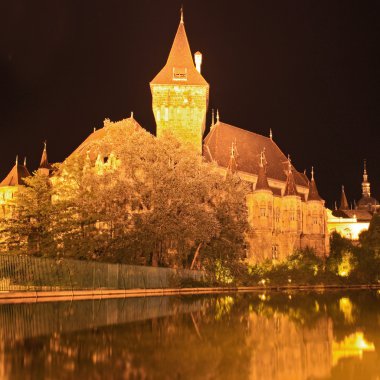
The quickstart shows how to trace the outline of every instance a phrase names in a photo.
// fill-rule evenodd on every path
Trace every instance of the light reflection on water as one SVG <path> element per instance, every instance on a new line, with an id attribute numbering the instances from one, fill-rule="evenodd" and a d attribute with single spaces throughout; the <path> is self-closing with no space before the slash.
<path id="1" fill-rule="evenodd" d="M 7 305 L 0 305 L 0 379 L 198 379 L 304 380 L 309 379 L 380 379 L 379 345 L 380 341 L 380 294 L 368 291 L 351 292 L 303 293 L 257 293 L 210 296 L 162 297 Z"/>

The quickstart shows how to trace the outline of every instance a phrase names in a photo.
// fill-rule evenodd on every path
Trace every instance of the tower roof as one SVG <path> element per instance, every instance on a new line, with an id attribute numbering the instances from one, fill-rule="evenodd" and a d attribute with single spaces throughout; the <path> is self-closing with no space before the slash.
<path id="1" fill-rule="evenodd" d="M 269 186 L 264 165 L 265 163 L 265 155 L 263 150 L 260 154 L 260 158 L 258 176 L 256 184 L 255 190 L 271 190 Z"/>
<path id="2" fill-rule="evenodd" d="M 285 187 L 284 196 L 299 196 L 296 186 L 291 163 L 290 157 L 288 155 L 288 164 L 287 177 Z"/>
<path id="3" fill-rule="evenodd" d="M 318 191 L 315 181 L 314 176 L 314 170 L 312 167 L 311 176 L 311 180 L 309 183 L 309 188 L 308 201 L 321 201 L 322 199 L 319 194 Z"/>
<path id="4" fill-rule="evenodd" d="M 48 161 L 47 150 L 46 145 L 47 145 L 45 140 L 44 145 L 44 147 L 40 162 L 39 167 L 41 169 L 51 169 L 51 166 L 49 162 Z"/>
<path id="5" fill-rule="evenodd" d="M 0 184 L 0 187 L 11 186 L 16 186 L 23 185 L 24 183 L 23 179 L 30 176 L 30 174 L 26 166 L 18 164 L 18 160 L 16 157 L 16 160 L 15 164 L 11 170 L 5 178 Z"/>
<path id="6" fill-rule="evenodd" d="M 173 84 L 180 85 L 178 84 L 191 85 L 208 85 L 208 84 L 201 74 L 197 71 L 195 66 L 187 37 L 183 20 L 183 14 L 181 9 L 181 18 L 166 64 L 151 82 L 151 84 Z"/>
<path id="7" fill-rule="evenodd" d="M 339 210 L 349 210 L 349 206 L 345 192 L 343 184 L 342 187 L 341 200 Z"/>

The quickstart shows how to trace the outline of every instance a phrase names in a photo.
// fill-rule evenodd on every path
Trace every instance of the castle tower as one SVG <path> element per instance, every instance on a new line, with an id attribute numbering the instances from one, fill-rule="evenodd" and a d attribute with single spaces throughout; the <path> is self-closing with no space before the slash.
<path id="1" fill-rule="evenodd" d="M 359 200 L 357 208 L 361 210 L 367 210 L 371 212 L 373 212 L 379 209 L 379 203 L 375 198 L 371 197 L 370 184 L 369 180 L 368 182 L 368 177 L 366 165 L 366 160 L 364 160 L 363 182 L 362 183 L 362 198 Z"/>
<path id="2" fill-rule="evenodd" d="M 254 190 L 253 192 L 247 195 L 248 220 L 252 231 L 249 241 L 250 249 L 248 260 L 252 262 L 256 261 L 262 261 L 266 259 L 278 259 L 278 248 L 276 244 L 276 251 L 273 253 L 273 224 L 274 220 L 273 215 L 273 205 L 274 201 L 273 192 L 269 186 L 265 168 L 266 161 L 264 151 L 262 151 L 260 155 L 259 168 L 258 175 Z"/>
<path id="3" fill-rule="evenodd" d="M 195 55 L 195 60 L 198 67 L 195 67 L 186 33 L 183 18 L 183 13 L 181 9 L 181 18 L 175 38 L 165 66 L 150 83 L 152 98 L 152 106 L 156 124 L 156 134 L 158 138 L 162 137 L 166 132 L 172 133 L 180 142 L 193 145 L 198 153 L 202 154 L 202 143 L 207 111 L 209 94 L 209 85 L 200 73 L 201 69 L 202 56 L 198 51 Z"/>
<path id="4" fill-rule="evenodd" d="M 288 158 L 288 164 L 286 184 L 281 204 L 282 226 L 282 232 L 287 235 L 283 242 L 283 246 L 280 250 L 284 250 L 284 255 L 291 255 L 296 249 L 300 248 L 300 236 L 302 232 L 303 215 L 301 198 L 297 190 L 290 158 Z"/>
<path id="5" fill-rule="evenodd" d="M 326 233 L 327 229 L 327 218 L 324 205 L 324 200 L 320 197 L 314 177 L 314 170 L 312 167 L 311 174 L 311 179 L 309 183 L 309 190 L 307 200 L 305 207 L 304 224 L 303 233 L 301 241 L 301 246 L 304 248 L 309 247 L 314 249 L 316 254 L 322 257 L 325 257 L 328 251 L 328 234 Z"/>

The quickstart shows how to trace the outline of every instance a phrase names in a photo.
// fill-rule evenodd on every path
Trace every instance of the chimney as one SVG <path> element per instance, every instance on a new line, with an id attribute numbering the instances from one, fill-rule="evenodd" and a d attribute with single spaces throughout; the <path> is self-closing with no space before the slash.
<path id="1" fill-rule="evenodd" d="M 195 65 L 196 65 L 196 69 L 200 74 L 201 72 L 202 56 L 202 55 L 198 50 L 194 55 Z"/>

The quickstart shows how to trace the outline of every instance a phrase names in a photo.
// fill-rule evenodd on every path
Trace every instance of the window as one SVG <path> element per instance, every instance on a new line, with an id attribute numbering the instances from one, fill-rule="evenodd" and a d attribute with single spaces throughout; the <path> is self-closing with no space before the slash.
<path id="1" fill-rule="evenodd" d="M 264 207 L 260 207 L 260 216 L 262 217 L 266 217 L 266 208 Z"/>
<path id="2" fill-rule="evenodd" d="M 279 256 L 279 248 L 277 244 L 273 245 L 272 246 L 272 260 L 278 260 Z"/>
<path id="3" fill-rule="evenodd" d="M 173 67 L 173 80 L 180 81 L 187 81 L 187 68 L 179 68 Z"/>

